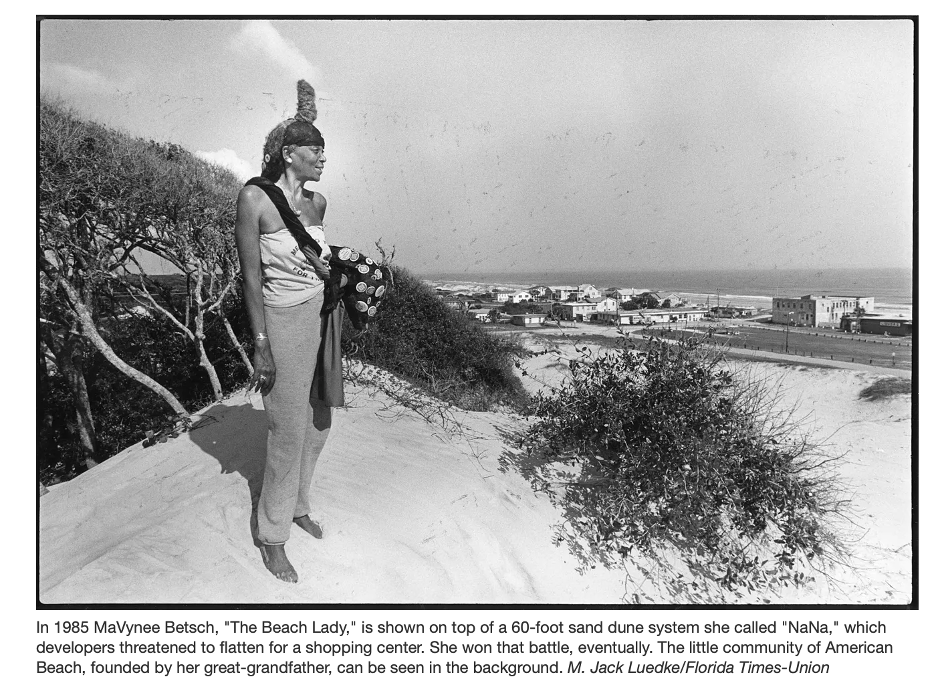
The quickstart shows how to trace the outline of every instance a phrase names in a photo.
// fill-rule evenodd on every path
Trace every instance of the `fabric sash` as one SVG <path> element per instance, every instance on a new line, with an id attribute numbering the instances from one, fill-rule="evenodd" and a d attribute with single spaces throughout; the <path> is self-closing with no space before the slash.
<path id="1" fill-rule="evenodd" d="M 342 357 L 341 344 L 341 331 L 344 312 L 344 306 L 339 304 L 337 309 L 322 315 L 321 340 L 310 395 L 310 402 L 317 401 L 329 407 L 343 407 L 345 403 L 343 385 Z"/>
<path id="2" fill-rule="evenodd" d="M 322 255 L 322 247 L 305 229 L 295 212 L 291 208 L 282 190 L 274 183 L 263 177 L 254 177 L 245 184 L 255 186 L 263 190 L 274 204 L 287 228 L 294 237 L 302 251 L 304 246 L 312 248 L 318 258 Z"/>
<path id="3" fill-rule="evenodd" d="M 333 266 L 330 272 L 330 279 L 326 281 L 322 314 L 321 340 L 310 395 L 310 401 L 318 401 L 329 407 L 343 407 L 344 403 L 341 344 L 341 333 L 343 310 L 334 310 L 339 304 L 341 270 Z M 298 244 L 301 251 L 307 256 L 313 251 L 317 257 L 321 257 L 322 247 L 305 229 L 298 217 L 289 205 L 281 189 L 272 182 L 262 177 L 254 177 L 245 184 L 256 186 L 266 193 L 277 209 L 284 222 Z"/>

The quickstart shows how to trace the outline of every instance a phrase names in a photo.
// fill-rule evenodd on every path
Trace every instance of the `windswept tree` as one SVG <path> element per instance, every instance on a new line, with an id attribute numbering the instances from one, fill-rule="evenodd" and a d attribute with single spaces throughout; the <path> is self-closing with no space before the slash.
<path id="1" fill-rule="evenodd" d="M 177 415 L 188 416 L 187 410 L 171 392 L 148 375 L 131 366 L 112 350 L 101 324 L 100 297 L 106 295 L 111 278 L 120 273 L 139 246 L 140 230 L 147 228 L 146 210 L 135 206 L 138 183 L 133 176 L 135 153 L 125 139 L 101 126 L 81 120 L 60 104 L 42 100 L 39 108 L 40 132 L 39 240 L 38 262 L 40 274 L 40 337 L 52 360 L 68 382 L 78 413 L 77 418 L 82 440 L 87 444 L 87 464 L 93 464 L 95 433 L 80 356 L 80 346 L 91 346 L 119 371 L 157 393 Z"/>
<path id="2" fill-rule="evenodd" d="M 148 143 L 140 165 L 145 168 L 142 176 L 149 184 L 141 191 L 142 207 L 148 210 L 148 225 L 134 241 L 140 247 L 166 260 L 185 276 L 187 295 L 183 306 L 177 306 L 151 291 L 144 268 L 135 255 L 130 258 L 135 274 L 132 278 L 125 275 L 120 278 L 128 292 L 143 305 L 168 319 L 191 344 L 210 382 L 214 399 L 219 401 L 223 396 L 222 385 L 206 346 L 206 322 L 212 320 L 222 321 L 228 336 L 248 370 L 252 371 L 251 363 L 224 313 L 225 300 L 237 290 L 238 267 L 232 231 L 235 217 L 235 201 L 239 183 L 231 172 L 198 159 L 178 146 Z"/>

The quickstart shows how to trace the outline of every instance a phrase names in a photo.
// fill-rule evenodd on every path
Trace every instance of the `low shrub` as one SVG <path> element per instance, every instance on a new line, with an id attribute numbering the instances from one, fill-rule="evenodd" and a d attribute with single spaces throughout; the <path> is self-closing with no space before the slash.
<path id="1" fill-rule="evenodd" d="M 347 320 L 343 330 L 343 346 L 345 354 L 382 368 L 421 386 L 434 396 L 467 410 L 482 411 L 501 405 L 517 406 L 523 404 L 525 398 L 522 386 L 512 367 L 516 359 L 523 351 L 518 342 L 490 334 L 464 314 L 445 306 L 430 287 L 403 268 L 393 267 L 393 286 L 366 331 L 358 334 Z"/>
<path id="2" fill-rule="evenodd" d="M 859 394 L 859 398 L 874 401 L 886 399 L 898 395 L 912 394 L 912 383 L 909 379 L 894 377 L 887 377 L 878 380 L 871 385 L 864 388 Z"/>
<path id="3" fill-rule="evenodd" d="M 575 465 L 576 475 L 561 494 L 566 520 L 561 537 L 586 548 L 585 555 L 612 566 L 632 555 L 661 558 L 675 554 L 689 572 L 672 574 L 668 580 L 671 593 L 691 600 L 714 587 L 736 592 L 809 582 L 804 565 L 841 550 L 828 522 L 830 514 L 842 512 L 842 497 L 829 458 L 807 438 L 789 412 L 778 411 L 778 393 L 766 384 L 729 370 L 722 354 L 700 340 L 687 338 L 673 344 L 653 337 L 637 349 L 633 342 L 597 356 L 581 347 L 568 379 L 559 387 L 541 392 L 531 401 L 530 414 L 535 418 L 526 435 L 527 450 Z"/>

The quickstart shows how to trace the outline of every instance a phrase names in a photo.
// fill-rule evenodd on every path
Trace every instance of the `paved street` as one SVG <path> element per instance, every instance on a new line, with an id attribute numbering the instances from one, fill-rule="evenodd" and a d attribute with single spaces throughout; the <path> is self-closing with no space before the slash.
<path id="1" fill-rule="evenodd" d="M 743 321 L 734 322 L 689 324 L 688 334 L 697 335 L 712 329 L 719 344 L 726 344 L 730 347 L 778 354 L 787 354 L 860 364 L 866 364 L 908 370 L 912 369 L 912 341 L 908 338 L 889 338 L 877 335 L 852 335 L 830 330 L 797 328 L 790 328 L 788 333 L 784 328 L 777 326 L 764 326 Z M 655 326 L 649 329 L 656 333 L 664 333 L 669 337 L 674 338 L 684 331 L 682 323 L 678 326 Z"/>

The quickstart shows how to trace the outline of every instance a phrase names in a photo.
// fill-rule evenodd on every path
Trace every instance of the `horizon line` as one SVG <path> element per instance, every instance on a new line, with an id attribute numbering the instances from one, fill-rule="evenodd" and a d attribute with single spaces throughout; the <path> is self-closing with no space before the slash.
<path id="1" fill-rule="evenodd" d="M 858 272 L 902 271 L 913 272 L 914 266 L 882 266 L 860 267 L 845 266 L 847 267 L 824 267 L 820 268 L 798 267 L 785 268 L 769 267 L 739 269 L 735 268 L 675 268 L 671 269 L 651 268 L 632 268 L 626 269 L 616 268 L 598 269 L 594 268 L 580 269 L 502 270 L 436 270 L 424 271 L 407 268 L 411 271 L 421 275 L 435 274 L 454 275 L 503 274 L 527 275 L 548 274 L 573 274 L 638 273 L 642 272 L 659 273 L 669 272 L 678 273 L 735 272 L 815 272 L 852 270 Z"/>

